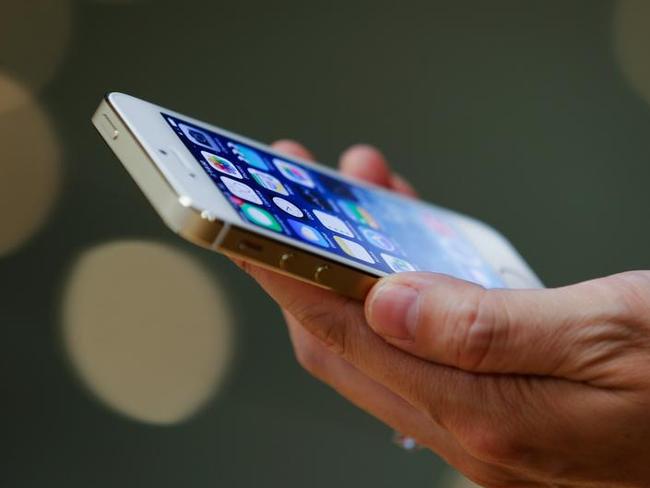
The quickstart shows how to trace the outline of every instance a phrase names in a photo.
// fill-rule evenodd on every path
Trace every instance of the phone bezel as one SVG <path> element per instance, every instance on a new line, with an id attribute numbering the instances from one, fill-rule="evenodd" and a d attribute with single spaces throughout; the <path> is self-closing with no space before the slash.
<path id="1" fill-rule="evenodd" d="M 111 92 L 105 98 L 125 124 L 178 196 L 180 202 L 205 217 L 222 221 L 225 227 L 234 226 L 317 256 L 332 262 L 339 263 L 375 277 L 381 277 L 387 274 L 379 270 L 344 257 L 246 222 L 239 216 L 165 120 L 162 113 L 178 117 L 199 127 L 216 132 L 289 161 L 294 161 L 313 169 L 374 190 L 381 193 L 389 193 L 386 189 L 342 175 L 333 169 L 296 157 L 277 152 L 273 148 L 216 126 L 123 93 Z M 498 273 L 507 270 L 518 279 L 503 277 L 507 285 L 514 288 L 543 286 L 539 280 L 510 243 L 498 232 L 482 222 L 451 210 L 445 209 L 456 217 L 462 232 L 474 244 L 481 255 Z M 166 151 L 168 155 L 161 155 L 160 149 Z M 426 201 L 418 202 L 426 207 Z"/>

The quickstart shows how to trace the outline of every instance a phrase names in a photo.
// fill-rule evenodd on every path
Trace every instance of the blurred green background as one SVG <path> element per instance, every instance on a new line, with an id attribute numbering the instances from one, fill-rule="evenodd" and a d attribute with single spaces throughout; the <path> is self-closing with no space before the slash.
<path id="1" fill-rule="evenodd" d="M 549 287 L 626 270 L 649 267 L 650 89 L 650 3 L 643 0 L 524 2 L 514 0 L 263 2 L 1 0 L 0 11 L 0 346 L 1 428 L 4 445 L 0 485 L 15 487 L 257 487 L 460 486 L 442 462 L 429 453 L 408 454 L 391 445 L 391 431 L 312 379 L 296 365 L 279 312 L 257 286 L 222 257 L 193 247 L 168 231 L 91 126 L 89 118 L 105 91 L 124 91 L 266 142 L 290 136 L 307 144 L 323 163 L 334 165 L 342 148 L 364 141 L 381 147 L 398 170 L 414 183 L 426 199 L 478 217 L 504 231 Z"/>

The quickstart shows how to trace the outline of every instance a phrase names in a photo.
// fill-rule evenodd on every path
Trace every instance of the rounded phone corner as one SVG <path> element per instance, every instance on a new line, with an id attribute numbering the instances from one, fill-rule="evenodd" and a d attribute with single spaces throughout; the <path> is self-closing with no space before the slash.
<path id="1" fill-rule="evenodd" d="M 485 260 L 500 276 L 506 287 L 515 289 L 530 288 L 543 288 L 544 286 L 542 282 L 529 266 L 507 237 L 502 233 L 492 226 L 473 217 L 457 214 L 457 224 L 464 234 L 475 246 L 478 252 Z"/>
<path id="2" fill-rule="evenodd" d="M 118 102 L 120 98 L 131 99 L 135 98 L 125 93 L 117 91 L 109 91 L 105 93 L 104 98 L 107 102 L 113 103 Z"/>

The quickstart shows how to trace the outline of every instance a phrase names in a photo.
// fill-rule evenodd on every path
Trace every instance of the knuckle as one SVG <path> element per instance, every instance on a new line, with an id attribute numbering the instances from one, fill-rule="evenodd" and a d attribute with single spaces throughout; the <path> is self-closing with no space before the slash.
<path id="1" fill-rule="evenodd" d="M 575 341 L 589 354 L 583 354 L 579 363 L 581 370 L 597 364 L 604 364 L 620 358 L 629 357 L 633 353 L 645 354 L 650 344 L 650 272 L 640 271 L 632 271 L 618 274 L 592 281 L 584 284 L 595 297 L 604 297 L 599 301 L 604 304 L 594 317 L 589 317 L 588 327 L 581 327 Z"/>
<path id="2" fill-rule="evenodd" d="M 650 271 L 632 271 L 615 275 L 610 277 L 616 290 L 618 291 L 619 299 L 617 302 L 624 308 L 619 314 L 621 317 L 630 321 L 637 321 L 641 319 L 646 323 L 650 318 Z"/>
<path id="3" fill-rule="evenodd" d="M 430 387 L 431 377 L 428 371 L 424 369 L 417 369 L 413 371 L 409 371 L 409 381 L 404 383 L 404 397 L 410 399 L 431 422 L 446 430 L 450 430 L 449 419 L 445 413 L 448 408 L 445 398 L 435 401 L 430 400 L 436 396 L 430 394 Z"/>
<path id="4" fill-rule="evenodd" d="M 307 341 L 294 347 L 294 351 L 296 359 L 300 366 L 313 376 L 320 378 L 324 375 L 326 361 L 325 352 L 319 344 L 312 341 Z"/>
<path id="5" fill-rule="evenodd" d="M 461 440 L 461 441 L 467 452 L 477 459 L 489 464 L 514 465 L 521 459 L 527 456 L 528 448 L 525 441 L 516 431 L 491 426 L 474 429 Z"/>
<path id="6" fill-rule="evenodd" d="M 337 354 L 342 356 L 346 354 L 347 346 L 348 336 L 344 318 L 340 310 L 333 310 L 328 307 L 324 307 L 320 304 L 309 304 L 298 307 L 293 307 L 293 315 L 304 327 L 330 350 Z"/>
<path id="7" fill-rule="evenodd" d="M 337 320 L 331 320 L 323 325 L 321 339 L 327 348 L 340 356 L 345 356 L 348 350 L 347 344 L 348 340 L 348 335 L 345 327 Z"/>
<path id="8" fill-rule="evenodd" d="M 496 345 L 502 342 L 507 331 L 507 325 L 501 321 L 497 321 L 493 311 L 494 293 L 486 290 L 481 290 L 471 299 L 466 301 L 453 312 L 453 322 L 450 326 L 455 327 L 459 332 L 456 354 L 458 363 L 461 368 L 476 369 L 485 363 L 491 356 Z"/>

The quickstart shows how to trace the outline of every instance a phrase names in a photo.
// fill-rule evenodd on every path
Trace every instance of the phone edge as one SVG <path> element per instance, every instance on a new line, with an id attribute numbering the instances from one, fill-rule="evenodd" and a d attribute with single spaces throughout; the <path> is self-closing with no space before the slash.
<path id="1" fill-rule="evenodd" d="M 203 217 L 199 211 L 192 207 L 183 205 L 180 197 L 167 181 L 157 166 L 106 97 L 104 97 L 91 119 L 93 124 L 108 146 L 119 160 L 148 200 L 168 227 L 189 241 L 204 248 L 211 248 L 216 240 L 221 230 L 226 227 L 225 222 L 221 220 L 213 220 Z"/>
<path id="2" fill-rule="evenodd" d="M 190 206 L 183 205 L 181 196 L 174 190 L 148 153 L 113 106 L 107 93 L 92 116 L 92 123 L 110 148 L 165 223 L 170 229 L 185 239 L 204 248 L 220 252 L 232 258 L 241 259 L 273 271 L 341 294 L 357 300 L 363 300 L 379 278 L 326 258 L 252 232 L 225 221 L 211 218 Z"/>

